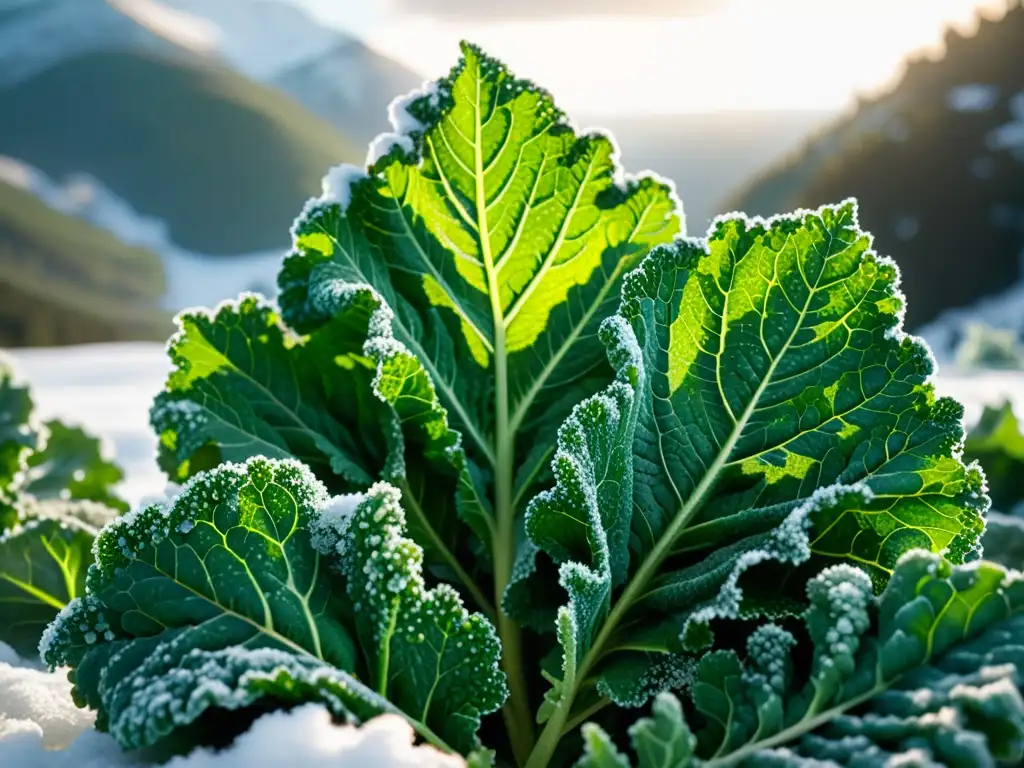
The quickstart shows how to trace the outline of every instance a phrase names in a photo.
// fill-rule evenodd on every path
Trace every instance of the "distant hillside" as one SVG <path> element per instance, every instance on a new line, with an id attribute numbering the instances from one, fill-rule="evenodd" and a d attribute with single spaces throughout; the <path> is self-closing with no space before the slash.
<path id="1" fill-rule="evenodd" d="M 57 179 L 78 171 L 95 177 L 142 214 L 166 220 L 172 240 L 183 248 L 208 254 L 231 254 L 287 246 L 289 225 L 307 198 L 318 193 L 324 169 L 341 161 L 360 161 L 366 151 L 290 98 L 270 88 L 251 81 L 224 66 L 184 52 L 172 55 L 132 50 L 87 52 L 0 90 L 0 115 L 18 115 L 16 120 L 0 120 L 0 153 L 28 163 Z"/>
<path id="2" fill-rule="evenodd" d="M 387 115 L 387 107 L 393 99 L 421 86 L 423 79 L 396 62 L 374 51 L 358 40 L 342 39 L 329 50 L 308 61 L 300 63 L 278 74 L 268 81 L 296 98 L 316 114 L 328 120 L 346 135 L 368 144 L 379 133 L 391 130 Z"/>
<path id="3" fill-rule="evenodd" d="M 907 326 L 914 328 L 932 319 L 944 309 L 962 305 L 1001 290 L 1020 279 L 1020 253 L 1024 238 L 1024 8 L 1016 3 L 1001 20 L 982 20 L 977 35 L 965 37 L 951 30 L 946 34 L 946 55 L 939 61 L 918 58 L 910 63 L 902 80 L 891 92 L 860 103 L 857 109 L 813 138 L 783 164 L 769 171 L 731 201 L 730 206 L 761 215 L 803 207 L 813 207 L 855 195 L 861 202 L 861 223 L 876 235 L 876 249 L 897 259 L 903 271 L 903 286 L 908 298 Z"/>
<path id="4" fill-rule="evenodd" d="M 163 270 L 158 257 L 149 251 L 125 246 L 112 237 L 80 221 L 52 210 L 28 193 L 0 181 L 0 347 L 37 346 L 116 340 L 157 340 L 166 338 L 172 328 L 169 314 L 156 308 L 164 289 Z"/>
<path id="5" fill-rule="evenodd" d="M 422 77 L 341 30 L 320 23 L 298 4 L 284 0 L 164 0 L 133 4 L 117 0 L 127 14 L 138 7 L 166 6 L 194 21 L 207 21 L 220 28 L 215 51 L 226 63 L 249 77 L 280 89 L 329 122 L 359 145 L 367 144 L 380 132 L 390 130 L 386 109 L 393 98 L 421 85 Z M 154 23 L 152 11 L 148 16 L 135 10 L 134 16 L 170 38 L 174 36 L 169 25 L 160 26 Z"/>

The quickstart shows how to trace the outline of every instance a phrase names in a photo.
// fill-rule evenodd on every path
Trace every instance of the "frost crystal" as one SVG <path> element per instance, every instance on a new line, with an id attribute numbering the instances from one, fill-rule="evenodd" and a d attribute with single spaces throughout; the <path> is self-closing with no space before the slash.
<path id="1" fill-rule="evenodd" d="M 322 182 L 322 194 L 316 203 L 337 203 L 344 214 L 351 202 L 352 186 L 368 178 L 366 170 L 350 164 L 341 164 L 330 169 Z"/>

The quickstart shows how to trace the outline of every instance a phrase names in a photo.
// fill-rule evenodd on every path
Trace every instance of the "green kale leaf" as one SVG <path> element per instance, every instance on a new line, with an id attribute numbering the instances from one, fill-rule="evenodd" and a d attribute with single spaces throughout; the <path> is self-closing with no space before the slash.
<path id="1" fill-rule="evenodd" d="M 562 428 L 553 464 L 557 485 L 531 502 L 525 526 L 540 555 L 556 563 L 568 600 L 555 617 L 564 660 L 550 719 L 530 765 L 542 765 L 573 714 L 603 698 L 636 707 L 655 694 L 683 683 L 692 672 L 693 654 L 712 645 L 716 622 L 795 615 L 803 610 L 805 581 L 831 561 L 855 562 L 881 592 L 901 555 L 914 547 L 944 553 L 954 564 L 976 558 L 987 504 L 980 469 L 962 463 L 962 406 L 932 393 L 932 358 L 922 343 L 901 333 L 902 302 L 895 265 L 870 250 L 870 238 L 857 227 L 855 203 L 763 221 L 733 216 L 717 220 L 707 242 L 683 240 L 655 250 L 624 282 L 622 307 L 600 329 L 619 378 L 606 391 L 580 404 Z M 524 568 L 518 590 L 540 589 L 535 573 Z"/>
<path id="2" fill-rule="evenodd" d="M 955 567 L 936 555 L 917 551 L 903 555 L 882 595 L 875 599 L 871 581 L 862 570 L 846 565 L 830 566 L 807 584 L 808 609 L 803 620 L 803 642 L 811 646 L 810 676 L 802 681 L 794 675 L 796 637 L 778 624 L 766 623 L 750 633 L 743 656 L 732 650 L 706 653 L 690 683 L 685 717 L 679 700 L 670 693 L 659 693 L 651 715 L 629 729 L 640 768 L 671 765 L 676 768 L 754 765 L 776 768 L 810 768 L 823 765 L 943 765 L 951 768 L 1016 764 L 1024 757 L 1024 700 L 1019 669 L 1024 659 L 1018 637 L 1024 629 L 1024 581 L 1019 573 L 985 562 Z M 584 727 L 585 753 L 577 768 L 629 768 L 632 762 L 618 751 L 603 728 L 590 723 Z M 700 725 L 692 731 L 686 720 Z"/>
<path id="3" fill-rule="evenodd" d="M 331 497 L 305 466 L 293 460 L 254 458 L 243 464 L 227 464 L 195 476 L 171 503 L 141 508 L 106 526 L 95 543 L 96 563 L 88 572 L 86 595 L 66 606 L 45 634 L 39 650 L 47 665 L 72 667 L 75 700 L 98 710 L 97 724 L 127 749 L 156 745 L 175 752 L 186 750 L 235 722 L 227 715 L 260 707 L 310 701 L 321 701 L 340 719 L 357 723 L 386 711 L 403 715 L 419 734 L 441 748 L 468 753 L 477 747 L 480 717 L 499 708 L 506 694 L 495 630 L 483 616 L 466 612 L 457 593 L 445 584 L 428 590 L 422 578 L 422 550 L 407 537 L 399 490 L 380 482 L 363 495 Z"/>

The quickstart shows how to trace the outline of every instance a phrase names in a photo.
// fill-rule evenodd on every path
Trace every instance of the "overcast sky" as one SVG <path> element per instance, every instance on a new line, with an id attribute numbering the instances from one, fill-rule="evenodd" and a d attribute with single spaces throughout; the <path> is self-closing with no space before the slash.
<path id="1" fill-rule="evenodd" d="M 876 88 L 888 81 L 907 52 L 926 46 L 937 47 L 944 22 L 968 23 L 979 0 L 298 0 L 324 21 L 359 33 L 378 49 L 431 79 L 445 73 L 458 57 L 458 40 L 470 39 L 507 63 L 519 76 L 530 77 L 553 92 L 565 110 L 575 114 L 681 112 L 758 109 L 832 110 L 845 106 L 856 93 Z M 999 7 L 1006 0 L 990 0 L 982 4 Z"/>

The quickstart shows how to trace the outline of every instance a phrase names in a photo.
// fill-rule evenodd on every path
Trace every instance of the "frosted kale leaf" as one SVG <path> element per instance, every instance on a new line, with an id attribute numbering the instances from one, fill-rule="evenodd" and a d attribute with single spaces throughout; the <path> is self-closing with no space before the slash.
<path id="1" fill-rule="evenodd" d="M 997 408 L 986 406 L 978 422 L 970 429 L 965 444 L 965 456 L 978 462 L 984 467 L 988 488 L 988 492 L 996 509 L 1009 514 L 1024 500 L 1024 434 L 1011 402 L 1007 401 Z"/>
<path id="2" fill-rule="evenodd" d="M 654 251 L 625 280 L 621 310 L 600 329 L 619 379 L 606 390 L 578 406 L 562 428 L 553 465 L 557 486 L 533 500 L 525 525 L 541 559 L 554 561 L 570 599 L 557 620 L 566 657 L 560 695 L 538 755 L 548 750 L 571 712 L 601 696 L 635 707 L 655 692 L 687 683 L 686 653 L 709 646 L 718 620 L 793 615 L 803 609 L 805 579 L 830 561 L 852 561 L 869 573 L 877 591 L 885 585 L 899 556 L 913 547 L 945 553 L 953 563 L 975 558 L 987 503 L 980 470 L 962 463 L 962 407 L 952 400 L 935 398 L 930 380 L 933 361 L 924 345 L 900 331 L 902 304 L 895 265 L 870 250 L 870 238 L 857 227 L 853 202 L 762 222 L 729 216 L 716 222 L 707 242 L 682 240 Z M 529 567 L 515 590 L 537 589 Z"/>
<path id="3" fill-rule="evenodd" d="M 128 511 L 128 504 L 114 492 L 113 488 L 123 480 L 123 471 L 110 459 L 105 457 L 106 452 L 100 441 L 78 427 L 70 427 L 58 421 L 48 421 L 45 425 L 45 447 L 29 456 L 25 491 L 38 499 L 74 499 L 95 502 L 119 511 Z"/>
<path id="4" fill-rule="evenodd" d="M 224 461 L 242 461 L 255 455 L 302 460 L 336 492 L 367 488 L 385 461 L 381 427 L 372 423 L 377 411 L 365 382 L 369 376 L 360 360 L 358 340 L 351 340 L 347 349 L 325 354 L 316 343 L 301 343 L 289 337 L 274 309 L 254 296 L 245 296 L 236 302 L 226 302 L 212 312 L 188 311 L 176 318 L 180 330 L 168 345 L 174 368 L 152 409 L 151 420 L 161 439 L 162 463 L 174 479 L 182 480 Z"/>
<path id="5" fill-rule="evenodd" d="M 688 764 L 693 756 L 695 740 L 686 723 L 680 701 L 671 694 L 661 693 L 654 700 L 651 717 L 638 720 L 629 730 L 632 746 L 638 757 L 638 768 L 661 768 L 667 766 L 679 768 Z M 584 755 L 576 764 L 576 768 L 630 768 L 631 761 L 616 749 L 615 745 L 600 727 L 592 723 L 583 725 Z"/>
<path id="6" fill-rule="evenodd" d="M 694 731 L 676 714 L 680 702 L 668 693 L 656 700 L 653 722 L 662 721 L 662 748 L 680 750 L 671 763 L 650 763 L 636 732 L 642 727 L 652 730 L 651 720 L 640 720 L 632 734 L 640 765 L 707 766 L 767 765 L 806 768 L 823 765 L 880 766 L 911 759 L 915 765 L 973 766 L 1018 763 L 1024 756 L 1024 702 L 1020 690 L 1024 652 L 1018 639 L 1024 628 L 1024 582 L 1020 574 L 986 562 L 954 567 L 936 555 L 917 551 L 902 557 L 881 597 L 875 599 L 870 579 L 861 571 L 848 565 L 831 566 L 807 583 L 809 605 L 799 643 L 811 645 L 810 677 L 802 682 L 794 674 L 797 641 L 790 632 L 774 624 L 765 624 L 750 634 L 744 654 L 718 650 L 703 656 L 687 702 L 689 722 L 698 725 Z M 581 766 L 627 768 L 631 765 L 601 728 L 590 724 L 583 730 L 587 747 Z M 684 748 L 696 745 L 692 759 Z"/>
<path id="7" fill-rule="evenodd" d="M 384 483 L 374 485 L 355 508 L 350 519 L 321 521 L 317 546 L 336 551 L 347 578 L 347 588 L 355 618 L 356 631 L 365 654 L 368 675 L 377 690 L 407 712 L 422 713 L 420 720 L 435 725 L 449 742 L 465 752 L 472 748 L 482 713 L 495 711 L 506 697 L 504 677 L 499 670 L 500 647 L 493 626 L 480 614 L 468 615 L 456 590 L 444 583 L 428 591 L 421 575 L 422 550 L 405 535 L 405 514 L 400 503 L 401 495 L 397 489 Z"/>
<path id="8" fill-rule="evenodd" d="M 13 370 L 5 358 L 0 357 L 0 532 L 14 524 L 17 514 L 15 508 L 16 497 L 24 483 L 28 456 L 43 445 L 45 431 L 33 417 L 33 405 L 28 388 L 15 384 Z"/>
<path id="9" fill-rule="evenodd" d="M 91 561 L 91 547 L 98 530 L 125 505 L 112 489 L 123 478 L 120 469 L 102 456 L 99 441 L 83 432 L 56 421 L 40 424 L 33 413 L 33 404 L 28 388 L 14 384 L 13 370 L 0 358 L 0 617 L 0 641 L 9 644 L 22 656 L 32 655 L 46 626 L 67 603 L 83 593 L 86 569 Z"/>
<path id="10" fill-rule="evenodd" d="M 487 592 L 501 599 L 513 568 L 525 500 L 546 484 L 557 425 L 577 402 L 608 384 L 612 376 L 597 339 L 598 324 L 614 309 L 623 275 L 654 245 L 670 241 L 681 227 L 678 205 L 668 185 L 652 177 L 623 180 L 611 140 L 600 134 L 578 135 L 546 91 L 511 74 L 504 65 L 465 43 L 462 59 L 446 78 L 391 106 L 395 134 L 382 136 L 370 149 L 370 168 L 334 168 L 324 183 L 324 197 L 310 203 L 294 225 L 294 248 L 278 277 L 283 319 L 302 333 L 314 333 L 351 302 L 353 292 L 369 285 L 390 308 L 387 331 L 375 353 L 383 376 L 391 380 L 384 399 L 403 391 L 391 369 L 406 371 L 405 391 L 415 390 L 444 420 L 431 419 L 435 436 L 454 435 L 447 454 L 458 476 L 436 486 L 425 518 L 451 519 L 444 497 L 447 493 L 464 525 L 461 538 L 446 542 L 459 560 L 483 567 Z M 519 747 L 529 741 L 530 722 L 516 625 L 497 613 L 518 723 L 513 740 Z M 409 440 L 422 439 L 419 421 L 402 420 Z M 421 461 L 416 453 L 406 452 L 408 465 Z M 417 533 L 417 541 L 429 548 L 430 540 Z"/>
<path id="11" fill-rule="evenodd" d="M 86 570 L 92 561 L 92 544 L 101 527 L 117 513 L 94 502 L 53 500 L 41 502 L 23 498 L 17 523 L 0 535 L 0 612 L 3 616 L 0 626 L 0 641 L 7 643 L 20 655 L 27 658 L 34 655 L 44 630 L 62 608 L 85 591 Z"/>
<path id="12" fill-rule="evenodd" d="M 184 479 L 224 461 L 243 461 L 254 456 L 293 458 L 307 464 L 334 494 L 365 490 L 378 478 L 399 486 L 410 511 L 409 526 L 434 570 L 465 588 L 478 606 L 493 617 L 493 601 L 479 589 L 472 550 L 460 547 L 460 530 L 454 496 L 437 492 L 439 483 L 454 487 L 462 465 L 457 434 L 448 429 L 446 417 L 420 364 L 396 344 L 390 331 L 391 311 L 369 286 L 350 286 L 328 321 L 300 340 L 283 326 L 274 308 L 252 296 L 225 303 L 213 312 L 189 311 L 176 318 L 181 330 L 169 346 L 175 368 L 153 406 L 150 419 L 161 438 L 162 464 L 174 479 Z M 479 517 L 478 535 L 485 536 L 489 522 Z M 465 494 L 470 498 L 474 490 L 465 475 Z"/>
<path id="13" fill-rule="evenodd" d="M 192 479 L 170 505 L 153 505 L 131 513 L 105 527 L 96 542 L 96 563 L 89 571 L 86 596 L 68 604 L 47 631 L 39 649 L 46 664 L 72 666 L 75 700 L 98 710 L 97 726 L 108 731 L 127 749 L 157 744 L 176 751 L 218 738 L 241 721 L 226 716 L 232 711 L 309 701 L 322 701 L 340 718 L 357 723 L 382 712 L 402 713 L 422 736 L 442 747 L 467 752 L 475 748 L 480 716 L 498 708 L 504 697 L 504 678 L 497 669 L 498 649 L 493 628 L 478 615 L 469 615 L 451 588 L 424 589 L 420 570 L 421 550 L 403 535 L 404 521 L 394 488 L 375 485 L 365 500 L 343 496 L 333 501 L 307 468 L 293 460 L 253 459 L 244 464 L 226 464 Z"/>

